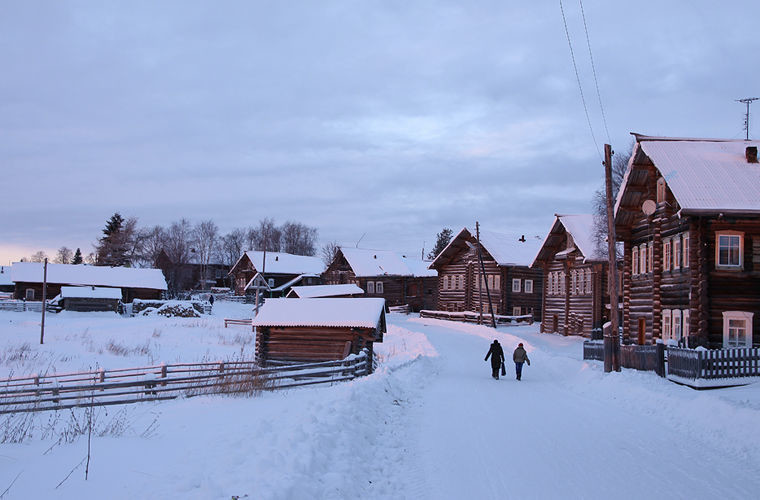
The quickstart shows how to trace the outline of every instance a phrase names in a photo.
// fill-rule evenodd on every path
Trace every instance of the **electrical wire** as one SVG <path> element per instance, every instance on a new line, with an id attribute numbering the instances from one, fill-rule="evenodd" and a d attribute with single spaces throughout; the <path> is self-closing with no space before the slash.
<path id="1" fill-rule="evenodd" d="M 587 106 L 581 83 L 574 53 L 563 7 L 562 0 L 559 0 L 563 21 L 571 56 L 572 61 L 580 93 L 581 98 L 591 135 L 598 154 L 601 160 L 602 155 L 594 133 Z"/>
<path id="2" fill-rule="evenodd" d="M 604 126 L 607 137 L 608 143 L 612 143 L 609 132 L 605 113 L 600 92 L 594 61 L 590 40 L 585 13 L 583 6 L 583 1 L 579 0 L 587 43 L 594 80 L 596 88 L 596 91 L 600 108 Z"/>

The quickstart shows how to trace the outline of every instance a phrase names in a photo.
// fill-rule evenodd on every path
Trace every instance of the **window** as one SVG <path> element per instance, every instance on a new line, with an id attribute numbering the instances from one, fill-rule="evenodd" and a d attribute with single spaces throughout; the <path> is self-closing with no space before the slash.
<path id="1" fill-rule="evenodd" d="M 273 278 L 269 278 L 267 281 L 269 288 L 274 288 L 275 284 L 275 280 Z"/>
<path id="2" fill-rule="evenodd" d="M 689 247 L 690 237 L 688 232 L 682 235 L 682 266 L 684 268 L 689 268 Z"/>
<path id="3" fill-rule="evenodd" d="M 519 279 L 513 279 L 512 282 L 512 292 L 520 292 L 521 290 L 521 280 Z"/>
<path id="4" fill-rule="evenodd" d="M 734 268 L 741 269 L 743 260 L 743 233 L 730 231 L 716 233 L 716 262 L 719 267 Z"/>
<path id="5" fill-rule="evenodd" d="M 673 269 L 675 270 L 680 269 L 681 265 L 681 240 L 680 235 L 673 238 L 672 242 L 673 248 Z"/>
<path id="6" fill-rule="evenodd" d="M 25 300 L 34 300 L 35 296 L 35 290 L 30 288 L 27 288 L 25 291 Z"/>
<path id="7" fill-rule="evenodd" d="M 672 338 L 671 333 L 671 326 L 672 328 L 671 321 L 672 321 L 671 316 L 671 310 L 667 309 L 662 311 L 662 338 L 665 342 Z"/>
<path id="8" fill-rule="evenodd" d="M 665 179 L 660 177 L 657 182 L 657 190 L 656 194 L 657 198 L 657 202 L 658 204 L 666 201 L 666 189 L 665 191 L 666 186 Z"/>
<path id="9" fill-rule="evenodd" d="M 640 245 L 639 254 L 640 258 L 639 269 L 641 274 L 647 273 L 647 243 Z"/>
<path id="10" fill-rule="evenodd" d="M 368 294 L 374 294 L 375 292 L 375 283 L 372 281 L 368 281 L 366 284 Z"/>
<path id="11" fill-rule="evenodd" d="M 217 279 L 221 279 L 222 277 L 222 270 L 220 269 L 216 269 L 215 272 L 215 278 Z"/>
<path id="12" fill-rule="evenodd" d="M 748 347 L 752 347 L 752 323 L 753 313 L 740 311 L 727 311 L 723 313 L 723 348 Z"/>
<path id="13" fill-rule="evenodd" d="M 639 273 L 639 248 L 635 246 L 632 250 L 632 275 L 638 275 Z"/>
<path id="14" fill-rule="evenodd" d="M 378 281 L 375 285 L 375 293 L 378 294 L 383 294 L 384 286 L 383 282 L 382 281 Z"/>
<path id="15" fill-rule="evenodd" d="M 681 340 L 682 336 L 682 322 L 681 311 L 673 309 L 672 314 L 672 335 L 675 340 Z"/>
<path id="16" fill-rule="evenodd" d="M 575 270 L 571 270 L 571 281 L 570 294 L 575 296 L 576 292 L 576 277 L 577 273 Z"/>
<path id="17" fill-rule="evenodd" d="M 566 283 L 566 275 L 564 271 L 560 271 L 560 287 L 559 294 L 563 296 L 566 294 L 566 288 L 567 290 Z"/>
<path id="18" fill-rule="evenodd" d="M 668 239 L 663 242 L 663 271 L 670 271 L 672 262 L 671 245 L 671 241 L 672 240 Z"/>
<path id="19" fill-rule="evenodd" d="M 587 269 L 586 272 L 586 293 L 591 295 L 592 291 L 592 273 L 591 269 Z"/>
<path id="20" fill-rule="evenodd" d="M 525 293 L 533 293 L 533 280 L 527 280 L 526 278 L 524 288 Z"/>
<path id="21" fill-rule="evenodd" d="M 684 309 L 682 312 L 683 319 L 683 323 L 682 327 L 683 331 L 683 336 L 686 341 L 686 345 L 688 348 L 688 340 L 690 329 L 689 318 L 690 320 L 690 313 L 689 309 Z"/>
<path id="22" fill-rule="evenodd" d="M 650 242 L 647 246 L 647 268 L 646 272 L 653 272 L 653 243 Z"/>
<path id="23" fill-rule="evenodd" d="M 520 316 L 522 312 L 520 306 L 514 306 L 513 309 L 512 314 L 513 312 L 513 316 Z"/>
<path id="24" fill-rule="evenodd" d="M 500 275 L 494 275 L 493 278 L 493 289 L 495 290 L 499 290 L 500 286 Z"/>

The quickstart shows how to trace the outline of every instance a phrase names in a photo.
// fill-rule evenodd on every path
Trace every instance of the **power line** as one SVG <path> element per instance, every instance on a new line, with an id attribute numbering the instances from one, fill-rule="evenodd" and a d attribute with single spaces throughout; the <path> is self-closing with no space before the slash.
<path id="1" fill-rule="evenodd" d="M 570 50 L 571 57 L 577 81 L 584 110 L 593 141 L 600 159 L 602 158 L 601 152 L 594 133 L 589 114 L 582 87 L 571 41 L 565 15 L 562 0 L 559 0 L 565 30 Z"/>
<path id="2" fill-rule="evenodd" d="M 612 143 L 609 132 L 605 113 L 600 92 L 594 61 L 586 19 L 582 0 L 579 0 L 584 27 L 593 75 L 598 99 L 605 130 L 608 139 L 608 143 Z"/>

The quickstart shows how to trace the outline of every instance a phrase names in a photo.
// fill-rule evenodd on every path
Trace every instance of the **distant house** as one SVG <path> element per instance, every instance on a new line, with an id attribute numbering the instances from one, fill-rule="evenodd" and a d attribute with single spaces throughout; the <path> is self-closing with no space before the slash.
<path id="1" fill-rule="evenodd" d="M 608 261 L 606 253 L 597 248 L 597 243 L 593 238 L 594 218 L 589 213 L 579 215 L 556 215 L 555 221 L 545 239 L 533 263 L 533 267 L 543 271 L 543 320 L 541 326 L 541 332 L 556 332 L 568 335 L 576 335 L 591 336 L 592 329 L 601 329 L 604 322 L 609 320 Z"/>
<path id="2" fill-rule="evenodd" d="M 266 297 L 285 297 L 292 287 L 298 285 L 316 285 L 321 284 L 321 274 L 324 269 L 324 264 L 319 257 L 296 255 L 280 252 L 246 251 L 233 266 L 229 274 L 233 278 L 235 295 L 253 295 L 257 289 Z"/>
<path id="3" fill-rule="evenodd" d="M 364 295 L 364 291 L 358 285 L 352 284 L 338 284 L 336 285 L 293 286 L 286 296 L 289 298 L 324 298 L 328 297 L 347 298 Z"/>
<path id="4" fill-rule="evenodd" d="M 197 254 L 192 253 L 189 262 L 179 265 L 174 263 L 165 251 L 161 251 L 156 259 L 154 266 L 162 270 L 167 281 L 170 290 L 174 292 L 197 290 L 207 290 L 218 287 L 230 287 L 230 281 L 228 275 L 230 270 L 229 266 L 217 261 L 213 261 L 206 265 L 202 265 L 198 261 Z"/>
<path id="5" fill-rule="evenodd" d="M 429 262 L 409 258 L 392 251 L 375 250 L 341 247 L 322 276 L 326 284 L 355 284 L 364 290 L 367 296 L 384 298 L 389 306 L 409 304 L 412 310 L 416 311 L 434 308 L 436 301 L 437 275 L 435 271 L 428 269 Z"/>
<path id="6" fill-rule="evenodd" d="M 0 292 L 13 292 L 15 287 L 13 282 L 11 278 L 11 266 L 0 266 Z"/>
<path id="7" fill-rule="evenodd" d="M 61 293 L 61 286 L 82 286 L 114 288 L 121 289 L 122 302 L 131 302 L 134 298 L 145 299 L 160 299 L 167 289 L 166 281 L 161 270 L 156 269 L 60 264 L 47 264 L 47 297 L 51 299 Z M 43 263 L 17 262 L 11 266 L 11 277 L 14 284 L 14 298 L 36 301 L 42 300 L 43 284 Z"/>
<path id="8" fill-rule="evenodd" d="M 382 342 L 386 327 L 384 299 L 378 298 L 331 298 L 287 299 L 268 299 L 252 322 L 256 332 L 256 359 L 263 366 L 272 361 L 309 362 L 340 360 L 351 354 L 357 354 L 363 349 L 367 349 L 371 363 L 374 342 Z"/>
<path id="9" fill-rule="evenodd" d="M 636 143 L 616 201 L 615 222 L 617 238 L 624 244 L 623 339 L 641 344 L 652 343 L 659 339 L 713 348 L 748 347 L 760 344 L 760 165 L 756 154 L 760 141 L 652 137 L 635 134 Z"/>
<path id="10" fill-rule="evenodd" d="M 438 271 L 438 302 L 437 309 L 447 311 L 468 311 L 479 312 L 482 301 L 484 313 L 489 313 L 488 291 L 490 293 L 494 314 L 515 316 L 531 314 L 537 322 L 541 320 L 543 274 L 541 270 L 529 268 L 540 247 L 540 240 L 534 237 L 528 238 L 480 230 L 484 274 L 478 260 L 476 232 L 464 227 L 434 260 L 430 267 Z"/>

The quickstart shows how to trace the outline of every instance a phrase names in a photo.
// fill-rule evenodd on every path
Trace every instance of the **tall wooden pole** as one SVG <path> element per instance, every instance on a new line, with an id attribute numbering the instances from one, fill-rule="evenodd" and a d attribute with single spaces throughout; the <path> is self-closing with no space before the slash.
<path id="1" fill-rule="evenodd" d="M 44 259 L 43 282 L 42 305 L 41 326 L 40 345 L 44 344 L 45 315 L 46 311 L 47 282 L 47 269 L 48 259 L 46 258 Z"/>
<path id="2" fill-rule="evenodd" d="M 492 301 L 489 286 L 486 277 L 485 269 L 482 254 L 482 249 L 479 238 L 479 223 L 476 221 L 477 243 L 478 247 L 477 248 L 482 283 L 479 281 L 479 295 L 481 292 L 483 283 L 485 285 L 492 322 L 492 327 L 496 330 L 496 324 Z M 482 325 L 482 297 L 480 302 L 481 306 L 480 321 Z"/>
<path id="3" fill-rule="evenodd" d="M 620 349 L 619 336 L 618 301 L 618 293 L 616 259 L 616 245 L 612 193 L 612 176 L 611 172 L 612 162 L 612 150 L 610 144 L 605 144 L 605 162 L 606 205 L 608 229 L 608 242 L 609 276 L 608 282 L 610 298 L 610 313 L 611 331 L 604 336 L 604 372 L 620 371 L 619 353 Z"/>
<path id="4" fill-rule="evenodd" d="M 478 324 L 483 324 L 482 301 L 482 273 L 481 269 L 478 269 L 478 281 L 479 315 Z M 477 251 L 478 259 L 482 262 L 480 242 L 479 235 L 479 222 L 476 221 L 476 233 Z"/>

